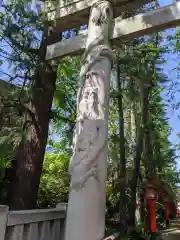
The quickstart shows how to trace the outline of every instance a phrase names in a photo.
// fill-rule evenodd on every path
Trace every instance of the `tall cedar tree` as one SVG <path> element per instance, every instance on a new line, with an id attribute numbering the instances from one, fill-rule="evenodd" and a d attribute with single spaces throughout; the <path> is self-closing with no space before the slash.
<path id="1" fill-rule="evenodd" d="M 16 160 L 15 173 L 16 175 L 11 184 L 10 188 L 9 197 L 9 201 L 11 209 L 15 210 L 24 209 L 31 209 L 36 208 L 36 203 L 41 174 L 48 134 L 49 123 L 51 116 L 51 110 L 54 93 L 55 89 L 56 75 L 56 69 L 53 68 L 50 63 L 46 62 L 45 59 L 48 31 L 46 25 L 39 52 L 38 63 L 36 71 L 34 78 L 34 82 L 32 88 L 32 100 L 28 104 L 24 106 L 27 117 L 23 136 L 17 153 Z"/>

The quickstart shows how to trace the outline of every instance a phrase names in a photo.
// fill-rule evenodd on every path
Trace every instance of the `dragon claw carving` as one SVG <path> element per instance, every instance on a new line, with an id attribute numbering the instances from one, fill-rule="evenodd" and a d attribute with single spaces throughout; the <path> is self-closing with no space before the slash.
<path id="1" fill-rule="evenodd" d="M 71 177 L 71 189 L 77 191 L 78 191 L 84 187 L 89 178 L 94 178 L 98 183 L 99 181 L 98 156 L 102 152 L 105 145 L 106 145 L 105 134 L 105 125 L 102 120 L 96 120 L 95 122 L 90 120 L 84 120 L 84 124 L 86 125 L 84 129 L 82 128 L 77 138 L 77 142 L 75 146 L 75 153 L 73 157 L 73 163 L 71 163 L 70 171 Z M 79 147 L 79 143 L 81 143 L 82 151 L 78 152 L 77 150 Z"/>
<path id="2" fill-rule="evenodd" d="M 71 185 L 71 189 L 77 191 L 81 190 L 85 185 L 85 183 L 86 183 L 88 179 L 92 177 L 96 179 L 97 182 L 100 182 L 99 179 L 98 175 L 99 171 L 97 167 L 97 165 L 94 166 L 82 177 L 77 180 L 79 181 L 74 181 Z"/>

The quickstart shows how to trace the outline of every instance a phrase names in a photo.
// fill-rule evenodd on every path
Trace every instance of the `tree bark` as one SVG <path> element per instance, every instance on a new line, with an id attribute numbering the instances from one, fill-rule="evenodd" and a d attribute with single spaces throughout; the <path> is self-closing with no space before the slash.
<path id="1" fill-rule="evenodd" d="M 140 130 L 139 128 L 138 134 L 136 148 L 135 156 L 134 161 L 134 166 L 132 178 L 131 183 L 131 198 L 129 210 L 129 225 L 132 227 L 136 226 L 135 225 L 135 219 L 136 203 L 137 199 L 136 201 L 137 186 L 140 173 L 140 166 L 141 158 L 143 150 L 143 142 L 145 131 L 145 127 L 148 120 L 148 113 L 149 109 L 147 107 L 147 103 L 149 95 L 149 89 L 144 83 L 144 85 L 142 88 L 142 116 Z"/>
<path id="2" fill-rule="evenodd" d="M 120 69 L 119 58 L 118 56 L 117 63 L 117 73 L 118 97 L 118 104 L 119 122 L 119 128 L 120 146 L 120 179 L 124 181 L 126 177 L 126 162 L 125 149 L 125 145 L 124 128 L 124 122 L 123 105 L 123 101 L 122 90 L 120 76 Z"/>
<path id="3" fill-rule="evenodd" d="M 152 139 L 151 135 L 152 133 L 151 122 L 148 116 L 148 120 L 145 124 L 145 130 L 146 128 L 144 139 L 144 151 L 143 149 L 144 154 L 144 158 L 145 174 L 146 180 L 151 181 L 154 179 L 156 170 L 155 168 L 153 152 Z M 149 110 L 149 104 L 147 100 L 146 106 Z"/>
<path id="4" fill-rule="evenodd" d="M 144 138 L 144 150 L 143 148 L 144 158 L 145 176 L 147 181 L 149 181 L 149 182 L 155 179 L 156 168 L 154 160 L 153 152 L 152 137 L 152 120 L 150 114 L 151 105 L 150 100 L 151 96 L 152 84 L 152 80 L 150 79 L 147 84 L 148 98 L 146 102 L 143 104 L 145 104 L 145 108 L 148 109 L 148 113 L 147 120 L 144 124 L 145 131 Z"/>
<path id="5" fill-rule="evenodd" d="M 49 123 L 51 116 L 51 110 L 54 93 L 55 90 L 56 72 L 50 64 L 45 61 L 46 45 L 47 47 L 46 41 L 48 34 L 48 30 L 46 25 L 46 27 L 39 51 L 38 65 L 36 70 L 34 82 L 32 88 L 32 100 L 27 104 L 23 106 L 26 114 L 26 121 L 24 127 L 24 133 L 17 153 L 16 160 L 15 173 L 16 175 L 11 184 L 9 195 L 9 200 L 11 209 L 15 210 L 26 209 L 31 209 L 36 208 L 36 203 L 41 174 L 48 134 Z"/>
<path id="6" fill-rule="evenodd" d="M 125 234 L 124 230 L 126 229 L 126 224 L 124 215 L 125 217 L 127 209 L 126 189 L 127 185 L 126 180 L 126 165 L 125 146 L 124 127 L 124 123 L 123 104 L 123 100 L 121 83 L 120 74 L 120 67 L 119 54 L 117 57 L 117 76 L 118 96 L 118 103 L 119 123 L 119 127 L 120 147 L 120 156 L 119 167 L 118 172 L 119 170 L 119 175 L 118 180 L 120 184 L 117 186 L 119 186 L 120 196 L 120 216 L 119 231 L 121 234 Z"/>
<path id="7" fill-rule="evenodd" d="M 86 48 L 83 58 L 83 63 L 80 75 L 80 86 L 77 99 L 77 114 L 76 129 L 74 133 L 74 152 L 70 162 L 69 168 L 71 179 L 66 224 L 65 240 L 92 240 L 103 239 L 105 226 L 105 210 L 106 188 L 107 163 L 108 123 L 109 99 L 109 82 L 111 69 L 111 65 L 113 54 L 109 44 L 110 32 L 112 28 L 112 8 L 110 3 L 105 0 L 100 0 L 93 4 L 90 15 Z"/>

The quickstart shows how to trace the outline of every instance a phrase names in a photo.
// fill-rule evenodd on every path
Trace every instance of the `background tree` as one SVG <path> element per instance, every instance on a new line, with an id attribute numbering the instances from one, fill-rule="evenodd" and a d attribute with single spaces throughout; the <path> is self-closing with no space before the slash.
<path id="1" fill-rule="evenodd" d="M 29 3 L 24 0 L 18 1 L 14 0 L 11 5 L 3 6 L 3 10 L 0 14 L 0 50 L 1 76 L 6 82 L 0 80 L 0 122 L 0 164 L 1 168 L 0 181 L 1 186 L 0 200 L 2 204 L 10 204 L 13 209 L 29 209 L 37 206 L 41 208 L 54 207 L 58 202 L 67 201 L 69 180 L 68 175 L 68 163 L 72 153 L 72 138 L 76 115 L 76 91 L 78 84 L 80 65 L 80 58 L 65 58 L 60 61 L 49 63 L 44 60 L 46 41 L 41 35 L 46 26 L 43 25 L 43 16 L 37 15 L 31 11 Z M 142 204 L 138 196 L 142 186 L 155 177 L 157 182 L 162 182 L 175 192 L 179 178 L 179 174 L 176 168 L 176 155 L 175 148 L 168 140 L 171 130 L 166 115 L 167 110 L 161 95 L 165 88 L 174 96 L 173 88 L 169 89 L 167 85 L 177 86 L 165 75 L 163 70 L 165 54 L 179 51 L 179 31 L 167 38 L 166 44 L 162 41 L 161 34 L 149 36 L 122 43 L 115 51 L 117 55 L 117 61 L 113 64 L 111 81 L 109 125 L 109 148 L 107 194 L 106 222 L 107 230 L 113 231 L 128 231 L 135 226 L 135 214 L 138 200 Z M 123 18 L 132 16 L 132 12 L 124 13 Z M 69 35 L 74 34 L 78 31 L 69 31 Z M 138 224 L 145 219 L 138 219 Z M 7 167 L 11 171 L 3 171 Z M 145 11 L 145 9 L 138 9 L 138 11 Z M 41 186 L 38 191 L 39 181 Z M 8 202 L 7 191 L 9 198 Z"/>

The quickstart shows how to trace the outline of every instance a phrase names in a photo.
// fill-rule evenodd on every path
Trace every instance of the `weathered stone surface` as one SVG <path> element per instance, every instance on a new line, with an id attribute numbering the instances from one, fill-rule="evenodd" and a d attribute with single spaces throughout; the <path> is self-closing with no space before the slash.
<path id="1" fill-rule="evenodd" d="M 6 214 L 2 217 L 2 213 L 0 210 L 0 220 L 2 220 L 0 224 L 0 240 L 28 240 L 47 240 L 51 239 L 52 240 L 63 239 L 64 231 L 64 225 L 66 213 L 66 204 L 64 203 L 58 205 L 56 209 L 44 209 L 32 210 L 10 211 L 6 211 Z M 4 232 L 3 232 L 1 227 L 3 224 Z"/>
<path id="2" fill-rule="evenodd" d="M 70 162 L 69 170 L 71 176 L 71 180 L 66 225 L 65 240 L 98 240 L 103 239 L 105 223 L 105 210 L 106 188 L 107 154 L 108 126 L 109 94 L 109 83 L 113 54 L 109 42 L 112 20 L 112 11 L 111 4 L 105 0 L 99 0 L 92 7 L 89 23 L 88 35 L 86 45 L 86 49 L 82 59 L 82 66 L 80 74 L 80 83 L 77 98 L 77 117 L 76 128 L 74 134 L 74 152 Z"/>
<path id="3" fill-rule="evenodd" d="M 45 209 L 29 210 L 11 211 L 9 211 L 8 216 L 7 226 L 10 226 L 27 224 L 35 222 L 41 222 L 50 220 L 54 220 L 58 219 L 65 218 L 66 214 L 66 205 L 64 204 L 65 205 L 54 209 Z"/>
<path id="4" fill-rule="evenodd" d="M 161 232 L 161 236 L 160 240 L 179 240 L 180 238 L 180 220 L 178 219 L 173 219 L 175 220 L 171 220 L 170 223 L 170 228 L 165 230 Z"/>
<path id="5" fill-rule="evenodd" d="M 7 219 L 9 207 L 8 206 L 0 205 L 0 240 L 4 240 L 5 238 L 6 229 Z"/>
<path id="6" fill-rule="evenodd" d="M 61 32 L 70 29 L 82 26 L 86 24 L 88 24 L 89 18 L 90 9 L 95 0 L 64 0 L 66 1 L 56 0 L 58 1 L 50 2 L 47 1 L 46 5 L 45 3 L 45 11 L 49 14 L 47 14 L 49 22 L 50 21 L 56 21 L 57 31 Z M 136 8 L 137 8 L 142 5 L 152 2 L 154 0 L 111 0 L 112 4 L 114 8 L 114 17 L 120 16 L 122 12 Z"/>
<path id="7" fill-rule="evenodd" d="M 114 19 L 114 26 L 111 37 L 113 44 L 120 40 L 127 39 L 131 39 L 131 38 L 149 34 L 171 27 L 175 26 L 180 25 L 180 2 L 177 3 L 142 14 L 136 15 L 135 17 L 122 20 L 120 17 Z M 85 31 L 83 32 L 85 33 L 70 39 L 59 42 L 48 46 L 47 49 L 46 59 L 49 60 L 56 58 L 61 57 L 68 55 L 72 55 L 70 56 L 81 54 L 85 47 L 87 36 L 87 32 Z"/>

